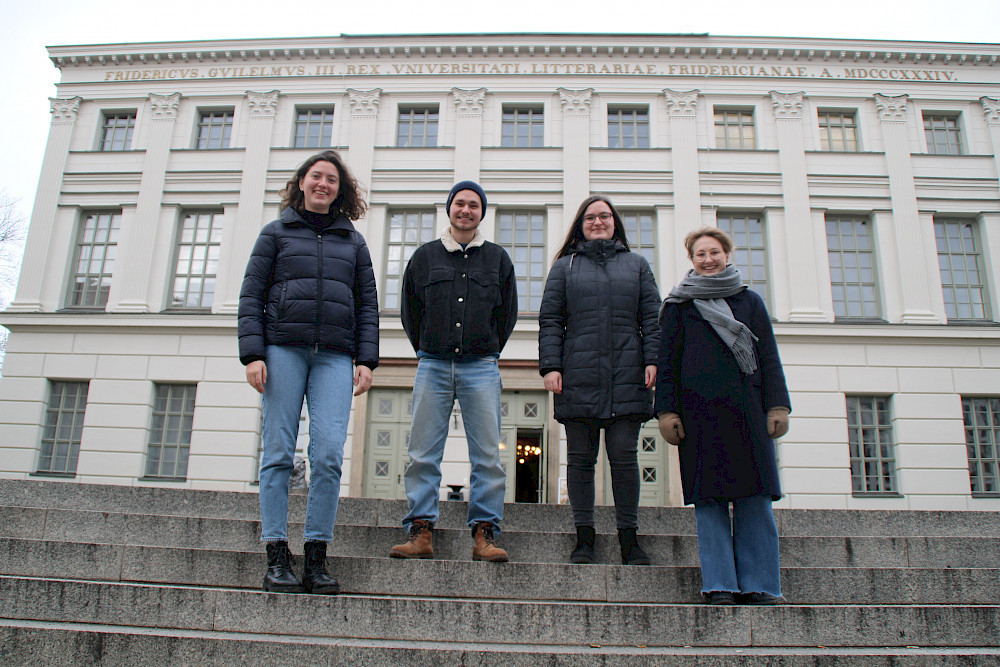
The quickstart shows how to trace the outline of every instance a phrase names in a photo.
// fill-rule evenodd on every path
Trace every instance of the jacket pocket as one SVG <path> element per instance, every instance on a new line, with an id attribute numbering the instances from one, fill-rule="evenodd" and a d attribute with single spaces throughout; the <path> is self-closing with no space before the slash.
<path id="1" fill-rule="evenodd" d="M 286 310 L 287 282 L 282 282 L 280 286 L 278 305 L 278 311 L 277 316 L 279 320 L 284 319 Z"/>
<path id="2" fill-rule="evenodd" d="M 491 304 L 495 307 L 500 305 L 500 301 L 499 276 L 495 273 L 490 273 L 475 271 L 470 273 L 471 280 L 469 285 L 470 291 L 470 298 L 476 299 L 479 303 L 487 303 Z"/>
<path id="3" fill-rule="evenodd" d="M 455 271 L 450 267 L 432 267 L 428 274 L 427 284 L 425 287 L 425 308 L 429 309 L 436 308 L 446 308 L 449 304 Z"/>

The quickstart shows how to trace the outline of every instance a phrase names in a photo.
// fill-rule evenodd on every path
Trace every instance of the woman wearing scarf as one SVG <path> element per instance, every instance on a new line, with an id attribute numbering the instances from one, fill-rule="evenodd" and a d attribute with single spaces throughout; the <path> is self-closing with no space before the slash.
<path id="1" fill-rule="evenodd" d="M 659 344 L 657 318 L 659 295 L 649 263 L 638 253 L 630 252 L 621 218 L 608 199 L 597 194 L 586 199 L 578 209 L 574 221 L 547 277 L 539 314 L 539 368 L 547 390 L 554 393 L 554 415 L 565 427 L 567 442 L 567 482 L 578 543 L 569 558 L 572 563 L 594 563 L 594 479 L 602 428 L 610 467 L 622 561 L 626 565 L 650 565 L 650 558 L 636 542 L 640 479 L 637 458 L 637 441 L 641 425 L 653 416 L 651 391 L 656 377 L 656 356 Z"/>
<path id="2" fill-rule="evenodd" d="M 778 537 L 771 504 L 781 496 L 773 439 L 787 433 L 790 401 L 769 316 L 761 297 L 743 285 L 739 271 L 728 262 L 733 243 L 726 233 L 710 226 L 689 233 L 684 242 L 693 268 L 665 300 L 660 310 L 661 336 L 655 404 L 661 434 L 669 443 L 678 446 L 684 502 L 695 506 L 703 595 L 710 604 L 781 604 Z"/>

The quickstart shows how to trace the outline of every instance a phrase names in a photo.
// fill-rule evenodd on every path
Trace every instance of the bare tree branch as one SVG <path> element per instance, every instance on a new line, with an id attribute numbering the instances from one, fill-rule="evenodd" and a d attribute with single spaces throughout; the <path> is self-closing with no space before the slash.
<path id="1" fill-rule="evenodd" d="M 6 307 L 13 293 L 19 273 L 24 241 L 26 237 L 27 224 L 18 205 L 19 201 L 7 195 L 6 191 L 0 189 L 0 310 Z"/>

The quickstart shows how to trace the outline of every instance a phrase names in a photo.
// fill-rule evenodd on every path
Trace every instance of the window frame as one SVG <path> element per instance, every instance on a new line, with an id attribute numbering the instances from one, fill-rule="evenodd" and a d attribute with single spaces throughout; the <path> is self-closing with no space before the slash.
<path id="1" fill-rule="evenodd" d="M 48 397 L 39 445 L 38 458 L 33 475 L 72 478 L 76 477 L 86 409 L 89 396 L 89 380 L 58 380 L 48 379 Z M 63 410 L 67 397 L 64 391 L 56 392 L 71 387 L 77 389 L 73 398 L 75 403 L 70 410 Z M 66 426 L 64 421 L 68 417 L 70 433 L 68 438 L 58 437 Z M 66 464 L 60 469 L 53 467 L 53 462 L 59 458 L 65 458 Z M 63 445 L 67 448 L 64 456 L 57 456 L 58 448 Z M 48 467 L 43 468 L 43 462 L 46 458 L 50 461 Z M 53 404 L 58 395 L 59 406 L 54 408 Z M 54 412 L 56 422 L 49 424 Z M 52 437 L 46 437 L 51 426 Z"/>
<path id="2" fill-rule="evenodd" d="M 752 151 L 757 149 L 758 133 L 756 127 L 756 108 L 752 106 L 745 106 L 713 105 L 713 124 L 716 149 Z M 728 128 L 736 127 L 740 130 L 738 139 L 731 140 Z M 728 122 L 728 114 L 738 114 L 741 116 L 734 122 Z M 751 131 L 749 139 L 745 136 L 744 129 L 749 127 Z M 743 122 L 742 114 L 749 114 L 749 122 Z M 720 128 L 727 128 L 724 132 L 720 135 Z M 720 114 L 722 114 L 722 122 L 720 122 Z M 731 145 L 736 142 L 739 145 Z"/>
<path id="3" fill-rule="evenodd" d="M 892 413 L 891 396 L 872 394 L 845 394 L 852 493 L 853 497 L 902 497 L 898 489 L 898 463 Z M 865 450 L 865 429 L 874 429 L 874 445 L 876 449 L 875 455 L 868 455 Z M 868 480 L 873 476 L 868 473 L 868 464 L 875 464 L 877 468 L 877 489 L 868 488 Z M 869 411 L 874 417 L 873 423 L 865 424 L 863 408 L 860 404 L 861 400 L 870 401 Z M 858 416 L 858 423 L 852 422 L 852 400 L 858 402 L 856 412 Z M 884 447 L 888 447 L 891 456 L 884 456 Z M 887 431 L 889 443 L 883 443 L 883 437 Z M 880 420 L 883 415 L 887 418 L 884 423 Z"/>
<path id="4" fill-rule="evenodd" d="M 763 213 L 751 211 L 720 211 L 716 210 L 716 226 L 729 235 L 733 242 L 733 249 L 730 255 L 730 262 L 741 269 L 741 276 L 745 284 L 762 298 L 766 307 L 770 308 L 770 288 L 772 284 L 769 267 L 769 258 L 765 218 Z M 759 226 L 760 246 L 749 245 L 755 233 L 750 227 L 751 220 L 755 220 Z M 738 264 L 735 257 L 737 252 L 748 253 L 746 265 L 750 270 L 745 273 Z M 760 265 L 764 275 L 763 279 L 756 279 L 753 275 L 758 263 L 754 261 L 755 253 L 759 254 Z M 735 223 L 738 219 L 746 222 L 746 229 L 739 231 L 735 230 Z M 739 241 L 741 233 L 747 236 L 747 244 L 743 245 Z M 723 225 L 723 221 L 729 221 L 728 227 Z"/>
<path id="5" fill-rule="evenodd" d="M 824 222 L 826 234 L 827 254 L 830 276 L 831 293 L 835 322 L 883 322 L 883 298 L 879 276 L 874 225 L 871 216 L 852 214 L 828 214 Z M 840 232 L 841 224 L 848 222 L 859 223 L 868 229 L 868 248 L 857 248 L 857 242 L 853 248 L 843 248 L 843 236 Z M 861 310 L 860 314 L 850 314 L 850 305 L 849 292 L 852 287 L 857 287 Z M 860 273 L 857 281 L 849 281 L 845 278 L 835 281 L 834 274 L 835 269 L 845 274 L 852 269 Z M 836 224 L 838 231 L 838 248 L 831 248 L 830 223 Z M 844 313 L 838 313 L 837 287 L 842 287 L 844 292 L 843 305 Z M 866 256 L 870 258 L 870 266 L 861 268 L 859 259 Z M 847 266 L 844 257 L 855 257 L 856 267 Z M 862 273 L 865 269 L 870 270 L 872 278 L 867 282 L 862 279 Z M 873 303 L 874 313 L 865 313 L 866 303 Z M 870 299 L 865 299 L 865 287 L 870 287 L 872 294 Z M 836 253 L 841 259 L 839 266 L 834 266 L 833 257 Z M 859 239 L 855 229 L 852 238 Z"/>
<path id="6" fill-rule="evenodd" d="M 415 250 L 428 241 L 433 241 L 438 236 L 437 211 L 432 208 L 413 207 L 388 210 L 386 216 L 386 226 L 383 279 L 380 292 L 382 303 L 381 309 L 388 312 L 399 312 L 402 306 L 403 286 L 403 276 L 408 262 Z M 416 226 L 409 228 L 415 230 L 415 240 L 407 241 L 406 223 L 410 216 L 416 216 Z M 399 240 L 393 241 L 394 217 L 401 216 Z M 388 285 L 391 280 L 397 280 L 398 289 L 392 291 Z M 398 273 L 389 271 L 396 262 L 400 263 Z M 394 248 L 400 248 L 398 258 L 392 257 Z M 391 306 L 389 301 L 393 296 L 396 300 L 396 306 Z"/>
<path id="7" fill-rule="evenodd" d="M 153 383 L 153 401 L 145 455 L 143 480 L 174 481 L 186 481 L 190 451 L 190 442 L 193 431 L 193 421 L 197 405 L 197 383 L 158 383 Z M 175 415 L 180 418 L 177 442 L 154 442 L 157 432 L 168 433 L 169 418 Z M 172 475 L 163 474 L 164 463 L 163 454 L 164 449 L 173 450 L 175 455 L 173 465 Z M 180 398 L 183 402 L 180 412 L 170 410 L 172 400 L 176 399 L 174 389 L 184 390 Z M 160 408 L 161 390 L 165 390 L 166 394 L 163 398 L 165 405 Z M 153 447 L 160 448 L 154 465 Z M 162 417 L 162 426 L 157 426 L 157 417 Z M 190 403 L 190 413 L 184 411 Z M 187 444 L 183 442 L 186 433 Z M 179 455 L 183 454 L 183 462 Z"/>
<path id="8" fill-rule="evenodd" d="M 924 109 L 920 112 L 926 153 L 930 155 L 947 156 L 958 156 L 967 155 L 963 140 L 964 133 L 961 125 L 962 115 L 961 111 L 948 111 L 928 110 Z M 935 120 L 952 121 L 954 127 L 928 127 L 928 120 L 933 124 Z M 940 144 L 936 139 L 939 133 L 947 138 L 944 143 Z M 936 147 L 944 145 L 948 150 L 944 152 L 939 152 Z M 954 142 L 946 140 L 950 137 L 954 137 Z"/>
<path id="9" fill-rule="evenodd" d="M 231 107 L 206 107 L 197 109 L 197 119 L 195 125 L 194 150 L 225 150 L 232 147 L 231 142 L 235 118 L 235 109 Z M 216 127 L 222 127 L 222 134 L 217 139 L 218 145 L 213 145 L 217 140 L 212 137 L 211 130 Z M 218 115 L 224 120 L 221 124 L 213 122 Z M 202 145 L 203 137 L 206 145 Z M 210 122 L 205 122 L 207 117 Z M 203 136 L 207 130 L 207 136 Z"/>
<path id="10" fill-rule="evenodd" d="M 995 498 L 1000 497 L 1000 446 L 1000 424 L 1000 405 L 1000 398 L 993 396 L 966 396 L 961 396 L 966 448 L 969 466 L 970 485 L 972 497 L 985 498 Z M 982 482 L 984 463 L 992 466 L 991 481 L 993 491 L 982 490 Z M 975 417 L 977 413 L 972 401 L 986 401 L 985 423 L 981 424 Z M 992 456 L 981 456 L 981 446 L 985 444 L 992 449 Z M 991 442 L 983 443 L 981 436 L 984 431 L 988 432 Z M 969 416 L 973 417 L 970 424 Z M 977 452 L 973 457 L 973 450 Z"/>
<path id="11" fill-rule="evenodd" d="M 316 149 L 333 148 L 333 130 L 335 115 L 335 105 L 298 105 L 294 109 L 292 148 L 312 148 Z M 320 128 L 319 135 L 315 144 L 310 142 L 310 128 L 315 126 Z M 315 113 L 323 114 L 318 120 L 314 120 L 311 115 Z M 304 127 L 306 131 L 300 135 L 299 129 Z M 310 114 L 307 118 L 303 119 L 302 114 Z M 328 119 L 325 114 L 329 114 Z"/>
<path id="12" fill-rule="evenodd" d="M 933 223 L 941 284 L 946 318 L 949 323 L 987 323 L 993 321 L 988 279 L 986 273 L 985 260 L 978 221 L 970 218 L 935 216 Z M 975 257 L 975 271 L 979 284 L 968 283 L 945 282 L 945 270 L 942 266 L 942 258 L 947 257 L 951 265 L 954 257 Z M 950 305 L 948 298 L 949 290 L 967 290 L 970 297 L 968 305 L 971 311 L 975 305 L 973 301 L 973 294 L 977 289 L 980 302 L 979 306 L 982 310 L 982 315 L 978 317 L 971 313 L 969 317 L 959 317 L 957 310 L 957 300 Z M 961 251 L 954 252 L 949 249 L 942 253 L 942 237 L 938 230 L 945 229 L 945 240 L 949 239 L 947 228 L 954 225 L 962 225 L 970 230 L 969 236 L 960 235 L 963 247 Z M 952 266 L 947 270 L 953 279 L 956 272 L 972 273 L 967 267 L 961 267 L 957 270 Z M 964 249 L 965 241 L 970 239 L 974 248 L 970 251 Z M 949 312 L 949 307 L 956 309 L 953 317 Z"/>
<path id="13" fill-rule="evenodd" d="M 618 105 L 608 104 L 607 109 L 607 128 L 608 148 L 618 150 L 642 150 L 650 148 L 650 114 L 648 105 Z M 622 130 L 627 127 L 631 127 L 633 134 L 631 138 L 634 144 L 633 146 L 621 145 L 627 142 Z M 612 145 L 612 129 L 617 125 L 618 133 L 617 140 L 620 145 Z M 627 113 L 633 115 L 632 120 L 627 120 L 622 116 Z M 645 135 L 641 136 L 640 128 L 645 128 Z M 644 120 L 637 117 L 639 113 L 644 115 Z M 617 115 L 616 120 L 612 115 Z"/>
<path id="14" fill-rule="evenodd" d="M 440 130 L 440 107 L 436 104 L 400 104 L 397 109 L 396 130 L 396 147 L 407 148 L 435 148 L 439 146 Z M 414 143 L 415 136 L 412 131 L 417 127 L 423 127 L 420 143 Z M 404 114 L 410 114 L 405 125 L 408 129 L 406 138 L 407 144 L 402 143 L 403 139 L 402 130 L 404 126 Z M 421 117 L 414 116 L 417 113 L 423 113 Z M 428 132 L 433 127 L 433 133 Z M 432 139 L 432 143 L 427 142 Z"/>
<path id="15" fill-rule="evenodd" d="M 82 211 L 77 224 L 77 234 L 74 243 L 73 256 L 64 304 L 64 308 L 71 310 L 90 311 L 104 311 L 107 306 L 114 276 L 114 265 L 116 260 L 118 235 L 121 229 L 122 210 L 108 210 Z M 94 303 L 74 303 L 77 281 L 81 277 L 87 282 L 95 277 L 100 279 Z M 102 247 L 101 269 L 100 273 L 82 272 L 77 270 L 85 260 L 89 266 L 94 262 L 93 251 L 98 246 Z M 98 243 L 97 234 L 101 231 L 100 220 L 103 215 L 110 218 L 104 240 Z M 85 244 L 85 239 L 88 235 L 87 222 L 92 218 L 97 221 L 93 234 L 94 240 Z M 85 286 L 82 293 L 81 301 L 86 301 L 85 297 L 89 290 Z M 85 247 L 89 249 L 87 259 L 83 259 L 83 251 Z M 110 261 L 108 248 L 112 248 Z M 103 289 L 103 301 L 101 298 Z"/>
<path id="16" fill-rule="evenodd" d="M 497 209 L 495 242 L 507 251 L 513 263 L 518 295 L 518 311 L 520 315 L 537 316 L 540 309 L 541 301 L 548 270 L 546 255 L 547 212 L 544 208 L 521 207 Z M 518 216 L 527 216 L 524 228 L 527 241 L 518 242 Z M 506 216 L 511 216 L 511 226 L 509 230 L 504 227 Z M 518 259 L 523 248 L 526 256 L 523 260 Z M 536 216 L 540 217 L 540 224 L 536 225 L 537 220 Z M 519 268 L 520 261 L 524 268 Z"/>
<path id="17" fill-rule="evenodd" d="M 113 110 L 109 109 L 101 111 L 101 122 L 97 150 L 101 152 L 124 152 L 132 150 L 132 142 L 137 121 L 137 109 L 127 109 Z M 116 147 L 118 132 L 122 128 L 109 124 L 110 119 L 126 118 L 129 122 L 124 127 L 124 136 L 121 141 L 121 147 Z M 112 133 L 112 138 L 108 136 L 109 129 Z"/>
<path id="18" fill-rule="evenodd" d="M 500 148 L 545 148 L 545 104 L 504 104 L 501 109 Z M 518 126 L 528 126 L 528 145 L 521 145 L 518 140 Z M 518 121 L 521 113 L 529 113 L 528 119 L 524 121 Z M 506 130 L 508 127 L 513 128 L 508 142 Z M 515 115 L 511 118 L 507 118 L 510 113 Z M 534 132 L 537 127 L 539 132 Z"/>
<path id="19" fill-rule="evenodd" d="M 819 108 L 817 112 L 817 123 L 820 142 L 820 151 L 825 152 L 844 153 L 861 152 L 860 129 L 858 121 L 858 113 L 856 109 L 841 109 Z M 853 147 L 849 147 L 847 139 L 842 135 L 840 141 L 844 148 L 833 148 L 834 139 L 831 135 L 830 129 L 839 129 L 843 132 L 847 129 L 853 130 Z M 829 122 L 824 123 L 824 116 L 829 121 L 830 116 L 840 116 L 841 123 L 832 126 Z M 845 121 L 849 117 L 852 125 L 846 125 Z M 823 146 L 825 140 L 827 145 Z"/>
<path id="20" fill-rule="evenodd" d="M 646 258 L 655 275 L 657 275 L 657 259 L 658 255 L 656 241 L 658 228 L 657 221 L 657 214 L 655 208 L 618 208 L 619 212 L 631 250 L 640 254 Z M 642 220 L 645 215 L 649 217 L 650 228 L 643 229 Z M 635 228 L 630 227 L 629 221 L 635 218 Z"/>
<path id="21" fill-rule="evenodd" d="M 222 220 L 224 212 L 217 209 L 186 209 L 181 211 L 175 228 L 172 269 L 167 297 L 168 303 L 165 310 L 191 312 L 210 312 L 214 303 L 215 289 L 218 276 L 218 266 L 221 254 Z M 185 303 L 189 297 L 191 280 L 197 278 L 202 281 L 200 291 L 199 305 L 175 305 L 177 280 L 186 276 Z M 184 242 L 185 222 L 194 216 L 198 222 L 203 216 L 209 216 L 208 239 L 204 244 L 196 242 L 199 229 L 197 223 L 192 233 L 194 238 L 191 242 Z M 188 256 L 189 270 L 183 274 L 178 273 L 182 250 L 186 247 L 192 249 Z M 204 261 L 204 271 L 197 275 L 190 271 L 190 266 L 196 261 Z M 206 280 L 210 277 L 213 284 L 208 304 L 204 303 Z M 204 260 L 194 260 L 194 248 L 203 246 L 206 248 Z M 215 272 L 209 273 L 207 269 L 211 262 L 215 262 Z M 215 251 L 215 258 L 211 257 L 213 247 Z"/>

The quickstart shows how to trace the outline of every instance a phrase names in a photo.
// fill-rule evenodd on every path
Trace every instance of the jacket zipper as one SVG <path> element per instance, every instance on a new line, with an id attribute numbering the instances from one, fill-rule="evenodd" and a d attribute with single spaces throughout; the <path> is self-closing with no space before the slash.
<path id="1" fill-rule="evenodd" d="M 322 233 L 317 233 L 317 276 L 318 280 L 317 289 L 316 314 L 314 342 L 314 353 L 318 353 L 320 344 L 320 321 L 322 309 L 323 297 L 323 249 L 322 242 L 323 240 Z"/>

